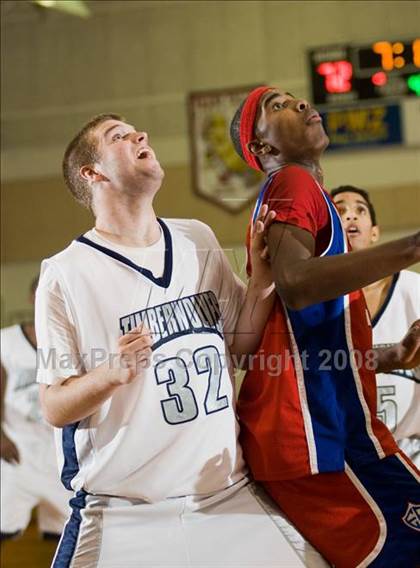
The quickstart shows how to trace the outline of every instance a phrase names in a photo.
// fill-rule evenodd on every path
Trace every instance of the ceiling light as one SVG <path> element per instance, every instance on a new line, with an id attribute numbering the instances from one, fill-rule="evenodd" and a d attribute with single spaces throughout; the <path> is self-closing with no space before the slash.
<path id="1" fill-rule="evenodd" d="M 90 11 L 86 4 L 83 0 L 32 0 L 33 3 L 43 8 L 52 9 L 67 13 L 68 14 L 77 16 L 87 18 L 91 15 Z"/>

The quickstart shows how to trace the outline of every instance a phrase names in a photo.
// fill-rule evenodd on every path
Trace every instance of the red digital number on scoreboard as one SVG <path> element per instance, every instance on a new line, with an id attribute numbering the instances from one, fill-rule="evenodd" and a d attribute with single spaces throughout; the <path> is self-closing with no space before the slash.
<path id="1" fill-rule="evenodd" d="M 318 73 L 325 78 L 325 90 L 329 93 L 345 93 L 351 91 L 352 87 L 351 81 L 353 74 L 353 67 L 350 62 L 343 60 L 335 61 L 324 62 L 318 65 L 317 72 Z"/>

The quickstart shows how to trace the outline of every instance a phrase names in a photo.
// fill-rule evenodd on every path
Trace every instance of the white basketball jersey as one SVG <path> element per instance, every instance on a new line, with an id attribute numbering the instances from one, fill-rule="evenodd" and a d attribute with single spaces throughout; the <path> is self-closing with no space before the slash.
<path id="1" fill-rule="evenodd" d="M 414 379 L 420 380 L 420 367 L 410 371 L 402 370 L 397 370 L 387 374 L 381 373 L 377 375 L 377 389 L 378 417 L 384 421 L 393 433 L 397 441 L 403 438 L 420 435 L 420 386 Z M 403 338 L 411 324 L 420 317 L 420 275 L 404 270 L 394 276 L 393 282 L 383 306 L 378 315 L 372 320 L 373 330 L 373 342 L 375 347 L 383 347 L 397 343 Z"/>
<path id="2" fill-rule="evenodd" d="M 40 410 L 38 393 L 39 387 L 36 382 L 36 349 L 30 342 L 24 333 L 21 325 L 15 325 L 1 330 L 1 362 L 7 373 L 7 378 L 5 396 L 5 406 L 6 420 L 10 411 L 17 413 L 26 420 L 41 422 L 42 418 Z"/>
<path id="3" fill-rule="evenodd" d="M 210 494 L 244 479 L 245 468 L 240 448 L 237 442 L 238 428 L 235 412 L 235 396 L 225 335 L 233 332 L 244 294 L 244 286 L 234 275 L 211 230 L 196 220 L 159 220 L 165 239 L 164 272 L 159 278 L 115 251 L 82 236 L 59 254 L 43 262 L 36 307 L 38 344 L 43 354 L 37 381 L 52 384 L 61 377 L 87 373 L 116 352 L 118 338 L 143 323 L 153 334 L 153 360 L 149 368 L 129 385 L 119 387 L 108 401 L 92 416 L 58 431 L 57 437 L 63 468 L 62 478 L 67 487 L 92 493 L 138 498 L 152 502 L 174 496 Z M 59 323 L 53 330 L 59 309 L 68 321 L 67 330 Z M 51 309 L 51 298 L 61 293 L 60 302 Z"/>

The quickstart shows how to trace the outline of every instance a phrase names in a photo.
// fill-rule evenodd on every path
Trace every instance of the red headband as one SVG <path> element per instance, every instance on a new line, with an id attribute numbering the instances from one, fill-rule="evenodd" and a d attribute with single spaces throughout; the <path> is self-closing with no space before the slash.
<path id="1" fill-rule="evenodd" d="M 254 138 L 254 124 L 260 100 L 263 94 L 272 89 L 273 87 L 264 86 L 253 89 L 246 99 L 241 112 L 240 121 L 240 143 L 245 161 L 253 168 L 259 170 L 263 170 L 256 156 L 248 149 L 248 145 Z"/>

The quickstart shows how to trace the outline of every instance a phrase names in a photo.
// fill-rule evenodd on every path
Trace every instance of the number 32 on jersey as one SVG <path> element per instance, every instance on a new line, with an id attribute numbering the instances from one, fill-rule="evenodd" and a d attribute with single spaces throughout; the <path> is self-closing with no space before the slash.
<path id="1" fill-rule="evenodd" d="M 179 357 L 173 357 L 162 360 L 155 367 L 155 377 L 158 385 L 165 385 L 169 396 L 161 401 L 161 407 L 165 420 L 170 424 L 178 424 L 191 421 L 198 417 L 200 410 L 193 390 L 189 385 L 193 374 L 199 378 L 207 380 L 207 389 L 204 401 L 204 409 L 206 414 L 218 412 L 228 407 L 229 403 L 228 397 L 219 395 L 222 375 L 222 364 L 219 352 L 213 344 L 195 350 L 191 359 L 193 364 L 188 367 L 183 358 Z"/>

